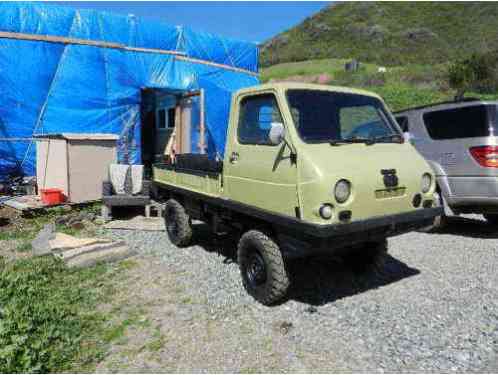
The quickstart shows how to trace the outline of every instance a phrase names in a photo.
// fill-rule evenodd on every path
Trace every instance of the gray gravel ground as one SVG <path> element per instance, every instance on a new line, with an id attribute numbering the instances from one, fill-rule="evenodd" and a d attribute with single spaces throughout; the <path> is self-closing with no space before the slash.
<path id="1" fill-rule="evenodd" d="M 498 372 L 498 228 L 491 228 L 478 215 L 454 219 L 446 229 L 439 233 L 411 233 L 389 239 L 390 255 L 385 270 L 377 275 L 358 275 L 336 262 L 320 260 L 293 262 L 290 266 L 295 287 L 289 300 L 276 307 L 265 307 L 254 301 L 242 288 L 237 265 L 233 260 L 234 244 L 225 239 L 215 239 L 201 228 L 194 247 L 179 249 L 170 244 L 164 232 L 111 231 L 111 236 L 126 240 L 140 254 L 137 258 L 138 266 L 130 270 L 130 279 L 121 296 L 122 304 L 140 306 L 144 315 L 152 322 L 149 331 L 130 330 L 127 341 L 113 347 L 110 354 L 98 367 L 97 371 L 161 372 L 413 372 Z M 159 346 L 144 345 L 155 337 L 161 337 Z"/>

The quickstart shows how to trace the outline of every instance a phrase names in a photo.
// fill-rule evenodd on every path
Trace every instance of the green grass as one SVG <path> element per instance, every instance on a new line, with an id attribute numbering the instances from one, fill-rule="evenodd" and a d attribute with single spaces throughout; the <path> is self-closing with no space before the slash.
<path id="1" fill-rule="evenodd" d="M 109 335 L 105 328 L 112 318 L 97 308 L 100 303 L 109 303 L 112 299 L 115 278 L 121 271 L 121 267 L 101 265 L 89 268 L 75 270 L 66 268 L 61 261 L 51 257 L 40 257 L 6 263 L 0 261 L 0 373 L 29 372 L 91 371 L 95 363 L 104 356 L 107 344 L 114 339 L 116 335 Z"/>
<path id="2" fill-rule="evenodd" d="M 261 71 L 260 78 L 263 81 L 267 81 L 272 78 L 277 79 L 287 78 L 291 76 L 312 75 L 316 75 L 324 73 L 334 76 L 337 72 L 343 70 L 345 63 L 349 60 L 345 59 L 321 59 L 319 60 L 311 60 L 299 62 L 288 63 L 284 63 L 268 67 Z M 364 70 L 370 73 L 376 71 L 377 66 L 373 64 L 364 64 L 362 66 Z"/>
<path id="3" fill-rule="evenodd" d="M 431 65 L 468 57 L 474 52 L 481 52 L 498 47 L 498 37 L 494 31 L 498 25 L 498 5 L 494 3 L 450 2 L 422 2 L 418 3 L 406 2 L 337 2 L 308 18 L 301 23 L 264 43 L 260 55 L 260 66 L 268 66 L 288 62 L 322 59 L 327 58 L 344 59 L 355 58 L 361 61 L 387 66 L 396 66 L 410 64 L 427 64 Z"/>
<path id="4" fill-rule="evenodd" d="M 301 62 L 279 64 L 262 70 L 260 77 L 262 82 L 266 82 L 272 79 L 283 79 L 289 77 L 304 76 L 314 76 L 324 73 L 328 74 L 331 78 L 327 84 L 359 88 L 374 92 L 383 97 L 391 110 L 396 111 L 409 107 L 423 105 L 441 101 L 454 99 L 455 91 L 448 88 L 446 72 L 447 64 L 427 65 L 412 64 L 404 66 L 388 67 L 386 73 L 377 73 L 378 66 L 371 64 L 362 64 L 360 70 L 356 72 L 345 72 L 344 65 L 345 59 L 326 59 L 324 60 L 313 60 Z M 468 93 L 467 96 L 479 97 L 485 99 L 498 99 L 498 94 L 488 94 Z"/>

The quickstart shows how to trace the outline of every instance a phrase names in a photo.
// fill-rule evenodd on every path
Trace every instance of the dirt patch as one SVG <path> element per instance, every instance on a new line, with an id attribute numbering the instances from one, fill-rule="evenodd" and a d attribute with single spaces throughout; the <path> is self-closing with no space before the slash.
<path id="1" fill-rule="evenodd" d="M 134 315 L 135 324 L 128 326 L 123 337 L 112 346 L 107 357 L 98 365 L 96 371 L 100 373 L 115 372 L 204 372 L 208 370 L 214 372 L 279 372 L 283 369 L 296 372 L 306 371 L 308 367 L 303 364 L 298 353 L 293 351 L 292 322 L 280 321 L 268 325 L 267 329 L 259 327 L 252 314 L 239 309 L 234 310 L 213 308 L 205 299 L 189 291 L 182 280 L 182 274 L 175 265 L 169 265 L 152 257 L 140 257 L 135 259 L 137 265 L 128 272 L 128 280 L 124 281 L 116 305 L 125 306 L 121 312 L 121 319 L 129 319 L 126 314 Z"/>

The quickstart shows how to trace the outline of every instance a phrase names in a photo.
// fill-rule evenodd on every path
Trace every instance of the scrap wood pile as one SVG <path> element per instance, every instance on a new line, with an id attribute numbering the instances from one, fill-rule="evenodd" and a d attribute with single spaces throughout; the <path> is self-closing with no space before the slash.
<path id="1" fill-rule="evenodd" d="M 99 262 L 111 262 L 121 260 L 129 257 L 135 254 L 123 241 L 116 241 L 100 238 L 78 238 L 62 233 L 55 233 L 55 224 L 47 224 L 38 234 L 32 242 L 33 253 L 35 256 L 52 255 L 61 259 L 70 267 L 84 267 L 91 266 Z"/>

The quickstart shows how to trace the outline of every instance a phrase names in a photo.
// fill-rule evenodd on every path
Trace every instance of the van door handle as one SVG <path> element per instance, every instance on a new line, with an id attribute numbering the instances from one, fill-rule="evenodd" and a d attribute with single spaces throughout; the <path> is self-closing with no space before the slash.
<path id="1" fill-rule="evenodd" d="M 235 163 L 237 162 L 239 158 L 239 154 L 236 152 L 232 152 L 232 153 L 229 159 L 230 163 L 234 164 Z"/>

